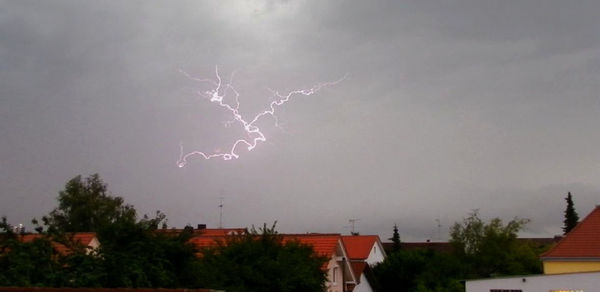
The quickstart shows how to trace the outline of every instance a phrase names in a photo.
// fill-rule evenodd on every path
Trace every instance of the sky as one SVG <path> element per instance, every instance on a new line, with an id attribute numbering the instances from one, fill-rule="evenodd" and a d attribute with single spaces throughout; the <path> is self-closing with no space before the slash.
<path id="1" fill-rule="evenodd" d="M 521 236 L 544 237 L 560 234 L 567 191 L 573 194 L 576 209 L 582 218 L 600 202 L 600 1 L 479 1 L 344 1 L 264 0 L 232 1 L 0 1 L 0 212 L 13 224 L 28 222 L 56 208 L 58 192 L 75 176 L 99 173 L 113 195 L 121 196 L 142 214 L 162 210 L 173 227 L 201 224 L 218 227 L 220 198 L 223 197 L 223 227 L 247 227 L 276 221 L 279 232 L 315 232 L 350 233 L 349 219 L 355 219 L 355 232 L 379 235 L 386 241 L 397 223 L 402 240 L 446 240 L 449 227 L 477 208 L 482 218 L 531 218 Z M 273 99 L 270 89 L 284 93 L 348 77 L 309 96 L 296 96 L 277 109 L 277 120 L 266 116 L 256 123 L 268 140 L 250 151 L 238 147 L 239 160 L 190 158 L 184 168 L 176 167 L 180 151 L 224 151 L 245 134 L 239 123 L 226 126 L 232 114 L 200 94 L 210 89 L 210 84 L 194 79 L 214 79 L 217 66 L 222 79 L 232 80 L 239 93 L 240 114 L 249 118 L 266 109 Z"/>

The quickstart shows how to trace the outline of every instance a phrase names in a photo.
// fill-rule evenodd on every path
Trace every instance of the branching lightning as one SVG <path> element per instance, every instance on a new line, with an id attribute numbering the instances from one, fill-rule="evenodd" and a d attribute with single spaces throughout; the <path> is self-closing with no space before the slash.
<path id="1" fill-rule="evenodd" d="M 229 81 L 224 83 L 216 66 L 215 71 L 216 80 L 212 79 L 199 79 L 191 76 L 182 70 L 181 72 L 186 76 L 192 80 L 204 83 L 212 84 L 214 88 L 204 92 L 197 93 L 230 112 L 233 119 L 226 124 L 230 125 L 236 123 L 242 127 L 248 138 L 241 138 L 235 141 L 228 152 L 224 153 L 208 153 L 200 151 L 193 151 L 185 153 L 182 144 L 180 144 L 180 156 L 177 162 L 178 167 L 184 167 L 192 156 L 199 156 L 207 160 L 214 158 L 220 158 L 224 160 L 230 160 L 239 158 L 239 154 L 236 153 L 236 149 L 241 145 L 245 145 L 248 151 L 252 151 L 256 147 L 259 142 L 265 142 L 266 138 L 264 134 L 255 123 L 265 116 L 270 116 L 274 118 L 277 126 L 277 117 L 275 114 L 277 108 L 290 100 L 295 96 L 301 95 L 308 96 L 312 95 L 325 87 L 337 84 L 345 79 L 347 75 L 336 81 L 319 83 L 310 88 L 290 91 L 286 94 L 282 94 L 276 91 L 271 90 L 273 100 L 267 107 L 267 109 L 250 118 L 246 118 L 239 112 L 240 104 L 239 98 L 240 94 L 233 86 L 233 77 L 235 73 L 231 74 Z M 233 101 L 231 105 L 223 100 L 231 95 L 233 96 Z"/>

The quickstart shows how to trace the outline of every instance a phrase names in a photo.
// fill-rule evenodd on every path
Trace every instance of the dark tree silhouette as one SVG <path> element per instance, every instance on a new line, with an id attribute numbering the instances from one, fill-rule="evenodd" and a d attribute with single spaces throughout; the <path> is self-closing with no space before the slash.
<path id="1" fill-rule="evenodd" d="M 58 232 L 85 232 L 98 231 L 103 227 L 121 221 L 135 222 L 136 218 L 136 212 L 132 205 L 125 204 L 123 198 L 118 196 L 113 196 L 108 193 L 106 184 L 101 179 L 98 174 L 94 174 L 84 179 L 80 176 L 75 177 L 66 183 L 64 190 L 59 193 L 58 200 L 59 206 L 42 218 L 43 223 L 51 233 Z M 34 219 L 34 225 L 38 221 Z"/>
<path id="2" fill-rule="evenodd" d="M 393 243 L 392 247 L 392 251 L 395 252 L 401 249 L 400 243 L 401 245 L 400 237 L 397 226 L 398 225 L 394 224 L 393 232 L 393 236 L 390 238 L 389 238 L 392 242 Z"/>
<path id="3" fill-rule="evenodd" d="M 563 220 L 564 225 L 563 228 L 564 234 L 566 234 L 572 230 L 577 224 L 579 220 L 579 216 L 575 210 L 573 201 L 572 196 L 570 192 L 568 192 L 568 194 L 566 198 L 565 199 L 567 203 L 567 206 L 564 213 L 564 222 Z"/>

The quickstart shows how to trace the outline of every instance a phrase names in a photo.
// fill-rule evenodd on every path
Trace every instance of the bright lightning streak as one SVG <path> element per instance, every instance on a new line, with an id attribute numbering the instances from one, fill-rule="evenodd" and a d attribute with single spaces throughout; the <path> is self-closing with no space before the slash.
<path id="1" fill-rule="evenodd" d="M 241 144 L 245 145 L 248 151 L 253 150 L 259 142 L 266 142 L 266 137 L 255 123 L 265 116 L 270 116 L 274 117 L 277 125 L 277 118 L 275 114 L 276 108 L 287 102 L 295 96 L 299 95 L 310 96 L 325 87 L 337 84 L 345 79 L 347 75 L 338 80 L 330 82 L 319 83 L 310 88 L 291 91 L 286 94 L 281 94 L 276 91 L 271 91 L 273 95 L 274 100 L 268 105 L 267 109 L 250 118 L 246 118 L 241 115 L 239 111 L 240 104 L 239 99 L 240 93 L 232 86 L 233 73 L 228 83 L 224 83 L 219 74 L 218 67 L 216 67 L 215 72 L 216 80 L 210 79 L 199 79 L 191 76 L 182 70 L 181 72 L 192 80 L 200 82 L 212 84 L 214 88 L 203 93 L 198 94 L 207 98 L 212 102 L 229 111 L 234 118 L 226 124 L 239 123 L 250 138 L 245 139 L 241 138 L 235 141 L 227 153 L 207 153 L 200 151 L 195 151 L 184 153 L 183 149 L 183 145 L 180 145 L 180 156 L 177 162 L 178 167 L 184 167 L 187 163 L 189 158 L 193 156 L 199 156 L 205 159 L 219 158 L 226 160 L 236 159 L 240 157 L 236 152 L 237 147 Z M 234 104 L 224 103 L 224 99 L 229 94 L 233 94 Z"/>

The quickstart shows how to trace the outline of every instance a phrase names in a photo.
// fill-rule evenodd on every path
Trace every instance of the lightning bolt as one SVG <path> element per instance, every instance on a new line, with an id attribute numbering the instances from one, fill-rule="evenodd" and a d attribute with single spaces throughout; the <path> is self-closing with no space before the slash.
<path id="1" fill-rule="evenodd" d="M 208 153 L 200 151 L 193 151 L 185 153 L 182 144 L 180 144 L 180 156 L 177 162 L 178 167 L 183 167 L 188 163 L 188 159 L 193 156 L 199 156 L 207 160 L 214 158 L 220 158 L 224 160 L 230 160 L 239 158 L 239 154 L 236 153 L 236 149 L 241 145 L 246 147 L 248 151 L 252 151 L 256 147 L 259 142 L 265 142 L 266 138 L 264 134 L 255 123 L 265 116 L 272 116 L 275 120 L 275 124 L 277 125 L 276 109 L 296 96 L 309 96 L 314 94 L 325 87 L 334 85 L 342 81 L 347 78 L 347 74 L 343 77 L 335 81 L 318 83 L 310 88 L 295 90 L 282 94 L 277 91 L 270 90 L 272 94 L 273 100 L 263 111 L 250 118 L 246 118 L 239 112 L 240 104 L 239 98 L 240 94 L 232 85 L 235 71 L 232 73 L 228 82 L 223 82 L 219 72 L 218 67 L 215 67 L 215 74 L 216 80 L 212 79 L 202 79 L 196 78 L 181 70 L 180 71 L 188 78 L 195 81 L 212 84 L 215 87 L 205 92 L 199 92 L 198 94 L 210 100 L 210 102 L 214 103 L 230 112 L 233 118 L 227 125 L 235 123 L 239 124 L 243 129 L 249 138 L 241 138 L 235 141 L 228 152 L 224 153 Z M 233 102 L 229 103 L 223 101 L 229 94 L 233 94 Z"/>

